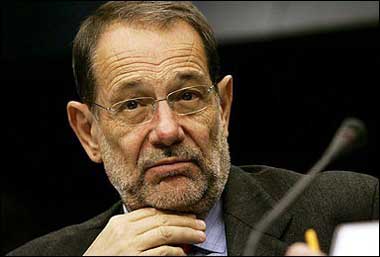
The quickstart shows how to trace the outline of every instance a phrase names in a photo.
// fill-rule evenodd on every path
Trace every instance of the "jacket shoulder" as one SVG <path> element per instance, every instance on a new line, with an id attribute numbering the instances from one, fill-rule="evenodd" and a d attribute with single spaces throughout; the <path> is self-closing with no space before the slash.
<path id="1" fill-rule="evenodd" d="M 100 232 L 105 226 L 110 218 L 117 213 L 121 208 L 121 202 L 118 202 L 107 211 L 83 223 L 69 226 L 35 239 L 8 253 L 7 256 L 18 256 L 22 255 L 27 256 L 34 256 L 38 255 L 45 256 L 50 256 L 52 255 L 59 256 L 82 255 L 85 251 L 95 239 Z"/>
<path id="2" fill-rule="evenodd" d="M 313 194 L 324 200 L 322 208 L 335 210 L 334 215 L 341 222 L 351 222 L 352 217 L 356 217 L 357 221 L 376 219 L 379 219 L 379 180 L 372 176 L 360 173 L 345 171 L 328 171 L 321 174 L 317 181 L 309 191 L 309 195 Z"/>
<path id="3" fill-rule="evenodd" d="M 337 218 L 343 221 L 353 216 L 358 217 L 358 220 L 375 219 L 379 219 L 379 180 L 371 175 L 348 171 L 324 171 L 315 179 L 299 200 L 300 203 L 313 202 L 314 208 L 318 206 L 323 209 L 337 210 L 335 214 Z M 240 167 L 259 183 L 275 200 L 280 200 L 285 193 L 300 179 L 305 175 L 289 170 L 260 165 L 250 165 Z"/>

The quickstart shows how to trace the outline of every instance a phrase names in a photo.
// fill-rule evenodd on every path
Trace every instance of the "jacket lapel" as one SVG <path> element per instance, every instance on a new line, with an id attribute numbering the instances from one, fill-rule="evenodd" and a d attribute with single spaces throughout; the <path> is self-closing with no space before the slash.
<path id="1" fill-rule="evenodd" d="M 256 175 L 245 172 L 239 168 L 233 166 L 231 170 L 223 196 L 224 222 L 225 222 L 228 253 L 230 255 L 242 255 L 250 233 L 254 226 L 268 211 L 272 209 L 276 202 L 260 185 L 255 178 Z M 284 214 L 281 218 L 276 221 L 261 238 L 256 254 L 259 255 L 283 255 L 289 245 L 280 239 L 292 218 L 289 214 Z"/>

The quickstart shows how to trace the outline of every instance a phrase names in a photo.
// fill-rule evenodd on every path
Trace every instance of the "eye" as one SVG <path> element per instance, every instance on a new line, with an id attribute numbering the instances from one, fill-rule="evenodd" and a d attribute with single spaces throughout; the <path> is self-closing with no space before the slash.
<path id="1" fill-rule="evenodd" d="M 182 93 L 180 97 L 182 99 L 180 100 L 189 101 L 194 100 L 194 98 L 199 98 L 199 92 L 193 91 L 186 91 Z"/>
<path id="2" fill-rule="evenodd" d="M 190 92 L 184 92 L 182 95 L 182 100 L 191 100 L 193 98 L 193 94 Z"/>
<path id="3" fill-rule="evenodd" d="M 125 102 L 124 102 L 121 107 L 122 110 L 133 110 L 137 108 L 138 108 L 139 104 L 140 103 L 136 100 L 129 100 Z"/>

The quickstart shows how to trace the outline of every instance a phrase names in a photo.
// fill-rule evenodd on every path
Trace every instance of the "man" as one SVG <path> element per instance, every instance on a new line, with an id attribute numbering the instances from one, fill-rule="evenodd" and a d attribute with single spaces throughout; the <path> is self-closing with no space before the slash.
<path id="1" fill-rule="evenodd" d="M 212 30 L 202 15 L 191 3 L 175 2 L 118 2 L 104 4 L 82 24 L 74 42 L 73 53 L 73 67 L 78 89 L 82 102 L 68 102 L 67 109 L 70 124 L 91 160 L 103 164 L 110 181 L 119 193 L 122 201 L 103 214 L 84 223 L 65 228 L 33 241 L 14 251 L 9 255 L 241 255 L 250 231 L 257 222 L 284 194 L 302 175 L 293 172 L 262 166 L 253 166 L 242 168 L 231 166 L 227 142 L 233 83 L 231 75 L 219 78 L 216 45 Z M 303 241 L 304 230 L 313 226 L 319 234 L 322 248 L 327 253 L 335 225 L 345 221 L 378 219 L 378 180 L 368 176 L 349 173 L 334 172 L 322 175 L 311 189 L 264 234 L 257 253 L 264 255 L 283 255 L 292 243 Z M 296 245 L 287 254 L 304 254 L 302 246 Z"/>

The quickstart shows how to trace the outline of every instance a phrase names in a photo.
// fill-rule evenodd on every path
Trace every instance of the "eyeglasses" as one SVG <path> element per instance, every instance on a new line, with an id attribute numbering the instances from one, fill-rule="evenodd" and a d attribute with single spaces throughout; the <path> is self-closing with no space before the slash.
<path id="1" fill-rule="evenodd" d="M 206 109 L 212 103 L 211 94 L 215 86 L 201 85 L 197 86 L 188 87 L 173 91 L 166 96 L 166 98 L 158 99 L 151 97 L 141 97 L 123 100 L 114 104 L 110 107 L 105 107 L 97 103 L 93 103 L 94 105 L 108 111 L 116 119 L 131 125 L 135 125 L 147 122 L 152 119 L 158 102 L 163 101 L 167 101 L 172 110 L 179 115 L 188 115 L 200 112 Z"/>

